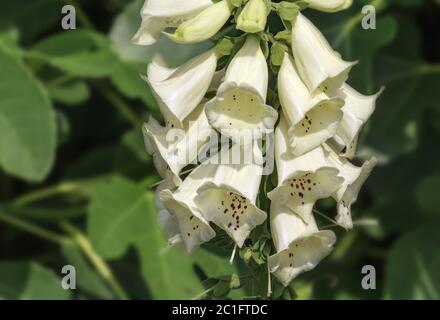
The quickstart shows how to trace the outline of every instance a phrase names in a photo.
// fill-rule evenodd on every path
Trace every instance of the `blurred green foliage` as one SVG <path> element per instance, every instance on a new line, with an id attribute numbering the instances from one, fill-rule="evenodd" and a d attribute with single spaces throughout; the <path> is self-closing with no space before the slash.
<path id="1" fill-rule="evenodd" d="M 261 241 L 241 252 L 244 259 L 254 259 L 254 269 L 248 270 L 237 258 L 232 266 L 228 263 L 232 248 L 221 236 L 189 257 L 179 248 L 168 248 L 158 225 L 151 186 L 159 180 L 150 158 L 144 150 L 140 127 L 149 115 L 160 116 L 150 90 L 140 76 L 153 56 L 158 54 L 171 65 L 176 65 L 213 45 L 209 43 L 192 46 L 175 45 L 162 38 L 155 47 L 136 47 L 129 42 L 140 22 L 139 11 L 143 1 L 105 0 L 86 1 L 36 0 L 0 1 L 0 299 L 84 299 L 93 298 L 178 299 L 200 297 L 252 297 L 267 289 L 267 282 L 261 281 L 261 288 L 251 288 L 246 284 L 251 276 L 262 280 L 266 271 L 258 267 L 260 254 L 269 248 Z M 351 232 L 337 230 L 339 241 L 332 255 L 313 271 L 299 277 L 287 291 L 274 282 L 274 298 L 379 299 L 383 298 L 440 299 L 439 201 L 440 179 L 439 142 L 440 136 L 440 10 L 439 1 L 409 0 L 355 0 L 352 9 L 336 14 L 306 12 L 347 60 L 360 60 L 349 81 L 352 85 L 365 94 L 377 92 L 384 85 L 386 89 L 378 104 L 376 112 L 362 135 L 359 150 L 362 159 L 374 155 L 381 161 L 362 193 L 353 211 L 358 226 Z M 61 7 L 72 3 L 77 10 L 79 29 L 66 31 L 61 29 Z M 64 291 L 60 286 L 62 265 L 73 264 L 77 271 L 77 291 Z M 371 3 L 377 7 L 377 30 L 361 29 L 361 7 Z M 366 291 L 361 288 L 361 267 L 368 264 L 377 268 L 377 290 Z M 323 200 L 319 205 L 321 211 L 331 214 L 332 203 Z M 272 20 L 271 28 L 280 28 Z M 265 229 L 258 234 L 264 239 Z"/>

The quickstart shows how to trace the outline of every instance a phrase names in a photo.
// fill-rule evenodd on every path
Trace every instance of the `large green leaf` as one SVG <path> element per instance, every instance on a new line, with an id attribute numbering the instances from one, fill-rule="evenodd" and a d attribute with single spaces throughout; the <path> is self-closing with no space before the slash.
<path id="1" fill-rule="evenodd" d="M 147 106 L 154 107 L 156 104 L 151 92 L 146 82 L 142 80 L 140 74 L 145 73 L 146 69 L 147 59 L 142 62 L 125 61 L 111 48 L 110 43 L 107 38 L 96 32 L 80 30 L 74 30 L 50 36 L 36 44 L 28 54 L 32 57 L 41 59 L 61 71 L 75 77 L 92 78 L 100 78 L 109 77 L 114 85 L 126 96 L 130 98 L 138 98 L 145 102 Z"/>
<path id="2" fill-rule="evenodd" d="M 55 116 L 48 96 L 37 80 L 25 66 L 16 58 L 11 56 L 0 49 L 0 70 L 2 70 L 0 77 L 0 166 L 8 173 L 32 181 L 42 180 L 48 174 L 53 162 L 56 141 Z"/>
<path id="3" fill-rule="evenodd" d="M 60 27 L 61 15 L 61 9 L 64 4 L 62 1 L 56 0 L 34 0 L 30 1 L 0 1 L 0 29 L 18 28 L 21 32 L 23 40 L 29 40 L 58 23 Z"/>
<path id="4" fill-rule="evenodd" d="M 61 278 L 56 276 L 52 271 L 34 263 L 22 262 L 0 262 L 0 299 L 7 299 L 14 300 L 18 299 L 27 300 L 41 300 L 70 299 L 70 292 L 61 288 Z"/>
<path id="5" fill-rule="evenodd" d="M 100 255 L 106 258 L 118 258 L 126 251 L 129 246 L 144 236 L 148 231 L 149 225 L 148 212 L 155 210 L 150 196 L 133 182 L 125 178 L 114 176 L 107 183 L 102 185 L 95 190 L 88 209 L 89 216 L 88 221 L 88 234 L 95 249 Z"/>
<path id="6" fill-rule="evenodd" d="M 439 271 L 440 265 L 440 252 L 437 247 L 440 241 L 439 225 L 434 224 L 432 225 L 423 227 L 405 235 L 397 241 L 389 253 L 386 268 L 386 288 L 388 297 L 394 299 L 440 299 L 440 275 Z"/>

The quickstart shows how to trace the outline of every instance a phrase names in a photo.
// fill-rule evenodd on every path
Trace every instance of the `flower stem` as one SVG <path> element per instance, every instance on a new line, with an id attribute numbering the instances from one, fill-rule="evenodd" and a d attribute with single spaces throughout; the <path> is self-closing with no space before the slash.
<path id="1" fill-rule="evenodd" d="M 104 86 L 98 84 L 97 87 L 102 96 L 108 100 L 120 113 L 134 128 L 138 127 L 141 123 L 142 119 L 135 113 L 131 109 L 126 102 L 122 99 L 110 89 Z"/>
<path id="2" fill-rule="evenodd" d="M 40 227 L 31 223 L 15 217 L 9 214 L 0 211 L 0 221 L 1 221 L 41 238 L 60 245 L 65 245 L 71 243 L 71 239 L 57 234 L 53 232 Z"/>
<path id="3" fill-rule="evenodd" d="M 32 203 L 57 196 L 57 195 L 69 193 L 83 188 L 86 186 L 95 184 L 99 183 L 108 176 L 101 176 L 99 177 L 85 179 L 74 181 L 63 182 L 57 185 L 52 186 L 34 191 L 32 191 L 19 197 L 14 200 L 14 205 L 19 206 L 26 206 Z"/>
<path id="4" fill-rule="evenodd" d="M 62 223 L 62 227 L 71 235 L 76 244 L 80 247 L 84 254 L 85 254 L 101 276 L 109 285 L 113 290 L 117 297 L 121 300 L 128 300 L 129 297 L 114 275 L 112 271 L 105 261 L 94 251 L 90 242 L 86 236 L 80 232 L 77 228 L 72 225 L 68 223 Z"/>

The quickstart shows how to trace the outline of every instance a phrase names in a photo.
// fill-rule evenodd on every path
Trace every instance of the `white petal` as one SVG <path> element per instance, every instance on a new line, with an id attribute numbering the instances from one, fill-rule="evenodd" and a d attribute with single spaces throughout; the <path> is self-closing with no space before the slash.
<path id="1" fill-rule="evenodd" d="M 268 72 L 266 60 L 261 50 L 258 37 L 249 35 L 244 45 L 231 62 L 226 72 L 224 83 L 220 85 L 216 97 L 211 100 L 206 106 L 206 114 L 211 125 L 223 134 L 237 141 L 237 131 L 245 130 L 249 130 L 253 131 L 257 134 L 265 132 L 270 132 L 273 128 L 278 116 L 277 112 L 271 107 L 265 104 L 268 84 Z"/>
<path id="2" fill-rule="evenodd" d="M 261 180 L 263 170 L 261 165 L 250 163 L 243 163 L 241 164 L 220 164 L 212 181 L 207 181 L 200 187 L 195 201 L 206 219 L 213 222 L 225 231 L 236 243 L 239 247 L 243 246 L 244 242 L 254 228 L 264 222 L 267 217 L 266 213 L 256 206 L 256 200 Z"/>
<path id="3" fill-rule="evenodd" d="M 225 77 L 225 82 L 231 82 L 235 83 L 239 86 L 244 84 L 251 88 L 258 93 L 262 100 L 266 100 L 268 84 L 268 69 L 266 60 L 260 46 L 260 39 L 256 36 L 251 35 L 247 37 L 244 45 L 234 57 L 227 70 Z"/>
<path id="4" fill-rule="evenodd" d="M 268 261 L 269 269 L 280 281 L 284 286 L 288 286 L 293 279 L 303 272 L 309 271 L 316 267 L 316 265 L 332 251 L 336 238 L 335 234 L 331 231 L 319 231 L 313 217 L 309 221 L 306 225 L 303 220 L 299 218 L 285 207 L 276 205 L 272 205 L 271 210 L 271 229 L 274 241 L 277 247 L 277 253 L 269 257 Z"/>
<path id="5" fill-rule="evenodd" d="M 351 211 L 351 205 L 356 202 L 358 194 L 362 186 L 369 176 L 376 165 L 378 161 L 374 158 L 365 162 L 362 167 L 355 166 L 346 159 L 339 156 L 329 148 L 326 149 L 329 151 L 329 161 L 334 167 L 338 169 L 344 180 L 339 189 L 334 192 L 333 197 L 338 203 L 337 208 L 338 213 L 336 219 L 337 222 L 346 229 L 351 229 L 353 226 Z"/>
<path id="6" fill-rule="evenodd" d="M 172 17 L 181 16 L 198 13 L 213 4 L 211 0 L 190 0 L 192 1 L 184 0 L 146 0 L 144 5 L 141 11 L 142 14 L 147 14 L 159 17 Z"/>
<path id="7" fill-rule="evenodd" d="M 143 15 L 142 18 L 141 26 L 131 40 L 136 44 L 141 45 L 152 45 L 158 40 L 162 30 L 166 28 L 166 22 L 161 18 L 154 17 L 149 15 Z"/>
<path id="8" fill-rule="evenodd" d="M 180 185 L 181 181 L 179 175 L 182 169 L 195 160 L 204 146 L 208 143 L 210 136 L 215 133 L 208 123 L 202 103 L 199 107 L 190 114 L 184 122 L 182 128 L 164 127 L 160 126 L 157 121 L 152 118 L 145 124 L 143 129 L 145 142 L 148 152 L 153 155 L 153 160 L 157 168 L 160 175 L 168 180 L 176 186 Z"/>
<path id="9" fill-rule="evenodd" d="M 173 186 L 170 186 L 168 182 L 165 181 L 158 186 L 155 191 L 155 198 L 156 206 L 158 213 L 158 222 L 161 227 L 163 231 L 166 235 L 168 240 L 168 244 L 171 246 L 182 242 L 182 238 L 180 232 L 177 217 L 170 213 L 163 204 L 160 198 L 160 192 L 167 189 L 173 188 Z"/>
<path id="10" fill-rule="evenodd" d="M 310 8 L 325 12 L 335 12 L 347 9 L 348 8 L 352 5 L 353 0 L 304 0 L 309 6 Z"/>
<path id="11" fill-rule="evenodd" d="M 201 102 L 209 87 L 215 72 L 217 61 L 215 52 L 211 50 L 200 55 L 192 59 L 177 69 L 169 70 L 169 77 L 162 79 L 168 73 L 164 68 L 154 64 L 148 72 L 148 81 L 159 103 L 163 116 L 173 122 L 181 123 L 197 106 Z"/>
<path id="12" fill-rule="evenodd" d="M 215 236 L 215 231 L 211 228 L 209 224 L 198 209 L 194 202 L 196 191 L 206 180 L 212 179 L 215 172 L 215 166 L 209 165 L 201 165 L 194 170 L 183 182 L 179 188 L 174 193 L 169 190 L 164 190 L 160 192 L 160 199 L 167 210 L 177 218 L 181 237 L 186 247 L 188 252 L 190 252 L 199 247 L 201 244 L 210 240 Z"/>
<path id="13" fill-rule="evenodd" d="M 343 180 L 342 178 L 338 177 L 338 170 L 330 165 L 328 158 L 328 154 L 321 146 L 315 149 L 298 157 L 293 156 L 289 151 L 289 146 L 287 140 L 287 126 L 285 121 L 282 117 L 275 134 L 275 153 L 278 175 L 278 186 L 267 195 L 270 199 L 278 204 L 286 206 L 306 221 L 310 216 L 314 205 L 317 200 L 328 197 L 334 193 L 340 186 Z"/>
<path id="14" fill-rule="evenodd" d="M 132 39 L 134 43 L 141 45 L 152 45 L 157 41 L 162 31 L 168 27 L 175 27 L 193 17 L 213 3 L 209 0 L 195 0 L 191 1 L 183 0 L 146 0 L 141 12 L 142 20 L 141 26 Z"/>
<path id="15" fill-rule="evenodd" d="M 355 62 L 349 62 L 343 61 L 338 53 L 333 50 L 325 38 L 317 28 L 305 17 L 299 12 L 292 31 L 292 47 L 296 65 L 300 74 L 310 91 L 314 91 L 321 86 L 325 87 L 332 92 L 341 87 L 348 77 L 348 74 Z"/>
<path id="16" fill-rule="evenodd" d="M 283 111 L 291 127 L 289 131 L 290 143 L 292 146 L 292 152 L 296 155 L 300 155 L 309 151 L 317 147 L 335 135 L 343 115 L 341 109 L 345 102 L 340 98 L 329 98 L 325 93 L 318 89 L 311 93 L 302 81 L 294 65 L 292 58 L 286 53 L 278 76 L 278 87 L 280 100 Z"/>
<path id="17" fill-rule="evenodd" d="M 344 84 L 337 94 L 340 97 L 345 100 L 345 104 L 342 109 L 343 113 L 343 117 L 340 125 L 336 133 L 335 141 L 339 142 L 339 147 L 341 150 L 348 147 L 353 144 L 362 127 L 368 120 L 375 110 L 376 105 L 376 101 L 383 91 L 383 89 L 378 92 L 377 94 L 369 96 L 362 95 L 347 84 Z"/>

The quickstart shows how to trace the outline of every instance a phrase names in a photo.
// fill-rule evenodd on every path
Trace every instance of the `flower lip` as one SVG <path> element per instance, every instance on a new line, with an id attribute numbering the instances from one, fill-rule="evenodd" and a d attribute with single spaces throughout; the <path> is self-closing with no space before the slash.
<path id="1" fill-rule="evenodd" d="M 302 119 L 289 128 L 288 132 L 289 138 L 289 142 L 292 148 L 292 153 L 299 156 L 319 146 L 327 140 L 333 137 L 336 133 L 339 127 L 343 114 L 341 108 L 343 105 L 343 101 L 338 98 L 331 98 L 324 103 L 316 106 L 306 113 Z"/>
<path id="2" fill-rule="evenodd" d="M 164 190 L 159 193 L 160 198 L 167 210 L 177 217 L 181 237 L 186 247 L 188 252 L 192 252 L 203 243 L 208 241 L 215 237 L 215 231 L 211 228 L 209 224 L 197 210 L 191 207 L 185 202 L 176 198 L 170 190 Z"/>
<path id="3" fill-rule="evenodd" d="M 280 281 L 284 286 L 288 286 L 292 280 L 302 273 L 314 269 L 320 261 L 330 254 L 336 241 L 336 237 L 333 231 L 327 230 L 322 231 L 318 231 L 315 233 L 301 237 L 291 243 L 288 248 L 269 257 L 268 263 L 270 270 Z"/>
<path id="4" fill-rule="evenodd" d="M 277 253 L 269 257 L 268 263 L 270 271 L 286 286 L 297 276 L 301 273 L 312 269 L 324 258 L 329 254 L 336 240 L 335 234 L 331 230 L 319 231 L 315 220 L 312 213 L 309 213 L 309 218 L 307 223 L 288 208 L 272 201 L 270 212 L 270 218 L 271 232 L 275 247 Z"/>
<path id="5" fill-rule="evenodd" d="M 166 235 L 168 239 L 168 244 L 171 246 L 179 244 L 182 242 L 182 238 L 180 232 L 177 218 L 167 210 L 160 199 L 160 192 L 170 188 L 174 187 L 166 181 L 160 184 L 156 189 L 154 194 L 155 196 L 155 202 L 158 213 L 158 222 L 162 230 Z"/>
<path id="6" fill-rule="evenodd" d="M 195 201 L 208 221 L 212 221 L 225 231 L 236 243 L 241 248 L 244 242 L 252 230 L 258 225 L 262 224 L 267 219 L 267 214 L 256 206 L 254 202 L 242 193 L 231 186 L 223 184 L 218 184 L 211 182 L 207 182 L 198 189 Z"/>
<path id="7" fill-rule="evenodd" d="M 206 113 L 208 120 L 213 127 L 223 134 L 229 137 L 234 141 L 240 140 L 238 137 L 234 136 L 234 132 L 238 134 L 240 130 L 254 130 L 256 135 L 272 131 L 278 117 L 278 112 L 271 107 L 265 104 L 263 98 L 255 88 L 245 83 L 238 84 L 230 81 L 221 84 L 217 92 L 217 96 L 211 100 L 206 105 Z"/>
<path id="8" fill-rule="evenodd" d="M 168 181 L 174 185 L 180 185 L 182 181 L 179 176 L 179 169 L 170 166 L 165 159 L 167 159 L 167 142 L 163 139 L 166 135 L 167 131 L 167 127 L 162 127 L 151 115 L 148 122 L 142 128 L 144 137 L 144 141 L 147 152 L 153 156 L 153 162 L 161 177 L 165 178 Z"/>

